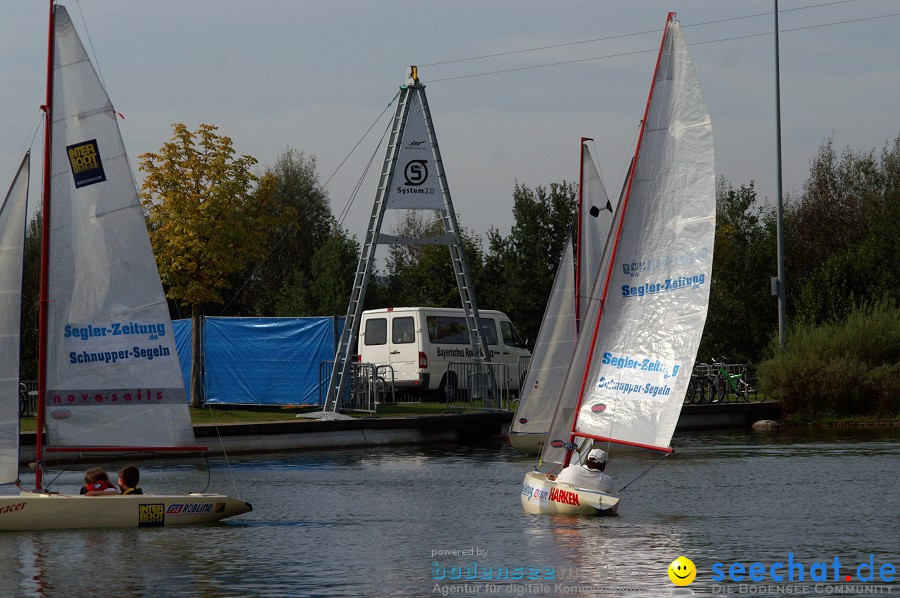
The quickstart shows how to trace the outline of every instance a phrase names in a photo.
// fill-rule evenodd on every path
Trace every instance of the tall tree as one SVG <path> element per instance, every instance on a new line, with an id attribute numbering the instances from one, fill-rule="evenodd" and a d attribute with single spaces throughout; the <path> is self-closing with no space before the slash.
<path id="1" fill-rule="evenodd" d="M 775 272 L 775 234 L 773 213 L 758 202 L 753 182 L 736 190 L 722 177 L 717 183 L 717 213 L 712 282 L 707 320 L 698 355 L 700 361 L 725 356 L 731 361 L 755 361 L 769 341 L 772 329 L 777 323 L 775 304 L 770 294 L 770 278 Z"/>
<path id="2" fill-rule="evenodd" d="M 195 133 L 179 122 L 173 126 L 174 136 L 156 153 L 141 154 L 139 168 L 146 174 L 140 195 L 148 215 L 148 226 L 161 277 L 170 297 L 191 307 L 193 337 L 191 379 L 191 404 L 198 407 L 203 403 L 200 361 L 200 325 L 204 306 L 223 303 L 223 291 L 228 288 L 234 275 L 263 254 L 267 231 L 283 222 L 285 215 L 277 211 L 273 192 L 252 193 L 257 177 L 249 170 L 257 161 L 250 156 L 236 157 L 231 138 L 218 134 L 215 126 L 202 123 Z M 264 177 L 259 186 L 268 190 L 274 183 Z"/>
<path id="3" fill-rule="evenodd" d="M 541 185 L 533 189 L 517 183 L 513 194 L 514 204 L 513 210 L 514 222 L 509 237 L 503 238 L 495 229 L 488 233 L 489 249 L 484 268 L 488 280 L 484 282 L 486 297 L 499 309 L 507 313 L 524 336 L 534 340 L 540 327 L 546 302 L 549 296 L 555 274 L 576 210 L 577 187 L 574 183 L 551 183 L 549 190 Z M 497 280 L 502 276 L 502 284 Z"/>
<path id="4" fill-rule="evenodd" d="M 304 302 L 300 312 L 285 312 L 284 297 L 310 290 L 297 285 L 307 285 L 314 278 L 313 269 L 317 253 L 328 243 L 351 243 L 332 217 L 327 193 L 319 181 L 315 156 L 307 156 L 304 152 L 289 148 L 279 156 L 274 167 L 267 168 L 264 174 L 272 180 L 271 188 L 259 186 L 255 193 L 272 193 L 277 212 L 294 213 L 295 217 L 283 220 L 282 224 L 266 231 L 266 253 L 257 261 L 248 264 L 247 268 L 235 277 L 236 297 L 230 301 L 225 313 L 264 316 L 276 313 L 283 315 L 322 315 L 312 303 Z M 321 282 L 342 287 L 342 280 L 330 280 Z M 334 235 L 344 236 L 340 241 Z"/>
<path id="5" fill-rule="evenodd" d="M 290 277 L 290 283 L 283 286 L 275 298 L 274 316 L 317 316 L 322 315 L 343 316 L 346 312 L 357 265 L 359 249 L 358 243 L 335 223 L 330 232 L 315 251 L 309 263 L 297 263 Z"/>
<path id="6" fill-rule="evenodd" d="M 461 307 L 461 301 L 448 247 L 443 245 L 391 245 L 386 263 L 388 279 L 380 307 L 408 306 Z M 416 238 L 444 235 L 443 223 L 439 212 L 427 212 L 420 210 L 409 210 L 404 212 L 399 223 L 392 230 L 392 234 L 403 237 Z M 482 266 L 482 254 L 478 239 L 463 229 L 461 233 L 463 248 L 473 282 L 478 279 Z M 488 308 L 479 294 L 476 283 L 476 300 L 480 308 Z"/>
<path id="7" fill-rule="evenodd" d="M 798 319 L 810 323 L 823 323 L 844 319 L 856 306 L 885 298 L 900 299 L 900 250 L 896 240 L 900 234 L 900 135 L 890 144 L 885 146 L 879 160 L 874 151 L 855 152 L 848 148 L 839 158 L 833 148 L 831 137 L 825 141 L 812 163 L 810 176 L 799 199 L 789 204 L 785 217 L 788 231 L 786 261 L 791 267 L 789 279 L 795 277 L 794 304 Z"/>

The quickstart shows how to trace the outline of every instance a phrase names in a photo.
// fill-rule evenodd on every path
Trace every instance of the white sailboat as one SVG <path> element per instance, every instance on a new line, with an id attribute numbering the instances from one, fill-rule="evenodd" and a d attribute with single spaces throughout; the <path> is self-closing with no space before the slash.
<path id="1" fill-rule="evenodd" d="M 539 454 L 547 435 L 574 352 L 582 312 L 587 306 L 581 298 L 586 297 L 592 288 L 608 238 L 616 204 L 610 201 L 586 143 L 590 139 L 582 138 L 580 142 L 580 169 L 576 229 L 576 238 L 569 237 L 559 263 L 525 380 L 520 391 L 519 401 L 507 438 L 511 447 L 527 454 Z"/>
<path id="2" fill-rule="evenodd" d="M 542 456 L 542 463 L 568 466 L 579 441 L 630 446 L 662 453 L 668 453 L 706 318 L 715 230 L 715 170 L 711 122 L 678 21 L 669 13 L 625 195 L 617 209 L 613 224 L 614 238 L 604 256 L 603 274 L 596 281 L 574 354 L 573 363 L 561 394 L 577 396 L 574 409 L 560 401 Z M 529 513 L 594 514 L 616 512 L 619 496 L 557 483 L 548 474 L 536 471 L 526 474 L 520 496 L 523 509 Z"/>
<path id="3" fill-rule="evenodd" d="M 44 426 L 47 440 L 37 434 L 34 490 L 0 497 L 0 530 L 29 530 L 88 527 L 163 526 L 208 523 L 251 511 L 249 503 L 221 494 L 77 496 L 54 493 L 43 487 L 44 459 L 48 453 L 63 452 L 85 455 L 142 452 L 200 452 L 206 448 L 196 446 L 167 306 L 146 229 L 146 225 L 113 107 L 64 7 L 51 2 L 47 114 L 45 134 L 38 409 L 39 429 Z M 18 418 L 13 429 L 3 416 L 1 483 L 18 482 Z M 2 377 L 18 369 L 18 339 L 0 331 L 1 352 L 4 356 L 15 347 L 15 365 L 3 363 Z M 4 252 L 4 261 L 21 260 L 21 254 L 9 256 Z M 3 404 L 12 398 L 3 387 Z M 15 236 L 10 243 L 19 246 L 23 240 Z M 6 246 L 6 227 L 0 245 Z"/>

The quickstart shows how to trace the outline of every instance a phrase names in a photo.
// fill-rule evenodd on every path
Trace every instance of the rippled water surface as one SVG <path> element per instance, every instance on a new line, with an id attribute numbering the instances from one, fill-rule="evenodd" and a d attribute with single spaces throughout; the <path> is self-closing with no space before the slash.
<path id="1" fill-rule="evenodd" d="M 877 569 L 887 562 L 900 569 L 899 430 L 881 429 L 763 434 L 733 432 L 678 434 L 672 442 L 677 451 L 623 492 L 619 516 L 570 518 L 524 515 L 518 502 L 522 478 L 535 462 L 499 443 L 377 448 L 248 457 L 211 462 L 212 490 L 237 494 L 254 505 L 253 513 L 210 527 L 5 533 L 0 536 L 0 595 L 43 596 L 83 595 L 204 596 L 424 596 L 461 591 L 453 595 L 634 595 L 659 596 L 720 593 L 778 595 L 787 585 L 806 595 L 856 595 L 861 583 L 843 579 L 873 555 L 876 576 L 862 591 L 880 586 L 900 595 L 900 583 L 881 584 Z M 713 582 L 713 564 L 758 563 L 767 567 L 789 559 L 806 564 L 804 583 Z M 143 464 L 142 485 L 147 492 L 201 490 L 208 482 L 205 468 L 160 461 Z M 616 453 L 613 448 L 609 470 L 620 487 L 651 467 L 658 458 L 640 453 Z M 696 581 L 684 588 L 672 585 L 666 567 L 681 554 L 692 560 L 698 569 Z M 809 568 L 816 562 L 828 563 L 830 577 L 835 556 L 841 560 L 841 582 L 811 582 Z M 56 489 L 73 492 L 79 484 L 80 472 L 65 472 L 56 481 Z"/>

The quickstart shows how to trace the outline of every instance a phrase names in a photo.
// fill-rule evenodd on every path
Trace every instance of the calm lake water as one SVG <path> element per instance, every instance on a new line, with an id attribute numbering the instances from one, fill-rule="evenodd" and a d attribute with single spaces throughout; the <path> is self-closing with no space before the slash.
<path id="1" fill-rule="evenodd" d="M 624 491 L 618 516 L 572 518 L 524 515 L 519 504 L 520 481 L 535 462 L 497 442 L 475 445 L 451 445 L 308 452 L 237 458 L 210 461 L 211 490 L 237 494 L 254 505 L 253 513 L 210 527 L 5 533 L 0 536 L 0 596 L 309 596 L 550 595 L 663 596 L 696 594 L 809 595 L 870 595 L 863 592 L 900 593 L 900 583 L 880 580 L 886 563 L 900 569 L 900 429 L 812 432 L 744 433 L 736 432 L 675 434 L 675 453 Z M 147 492 L 199 490 L 208 484 L 205 465 L 177 466 L 168 461 L 142 463 L 142 485 Z M 652 455 L 612 452 L 609 470 L 620 488 L 657 461 Z M 681 554 L 692 560 L 699 572 L 693 584 L 678 588 L 667 578 L 668 565 Z M 730 565 L 765 568 L 765 581 L 728 579 Z M 792 558 L 796 580 L 778 583 L 768 576 L 773 563 L 786 563 Z M 73 492 L 80 483 L 80 471 L 60 474 L 54 488 Z M 875 579 L 863 583 L 856 574 L 868 575 L 871 555 Z M 828 582 L 810 580 L 827 565 Z M 840 560 L 839 582 L 833 581 L 835 556 Z M 804 581 L 798 581 L 796 563 L 804 565 Z M 717 562 L 725 579 L 713 581 Z"/>

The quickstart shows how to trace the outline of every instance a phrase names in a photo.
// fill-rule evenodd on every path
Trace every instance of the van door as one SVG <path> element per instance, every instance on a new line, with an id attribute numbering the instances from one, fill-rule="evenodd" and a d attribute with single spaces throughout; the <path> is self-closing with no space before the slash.
<path id="1" fill-rule="evenodd" d="M 374 315 L 366 317 L 362 325 L 361 342 L 364 347 L 360 347 L 360 351 L 363 361 L 375 364 L 390 364 L 389 349 L 387 339 L 388 321 L 386 315 Z"/>
<path id="2" fill-rule="evenodd" d="M 389 358 L 387 362 L 393 368 L 394 381 L 413 381 L 418 382 L 419 378 L 418 363 L 418 357 L 419 349 L 416 337 L 415 320 L 413 315 L 391 314 L 390 329 Z M 390 376 L 386 372 L 385 379 Z"/>
<path id="3" fill-rule="evenodd" d="M 508 364 L 509 376 L 508 385 L 511 390 L 518 391 L 523 376 L 525 367 L 519 365 L 526 360 L 520 359 L 526 357 L 530 357 L 531 353 L 527 348 L 526 344 L 509 320 L 499 320 L 503 345 L 501 351 L 501 361 Z"/>

